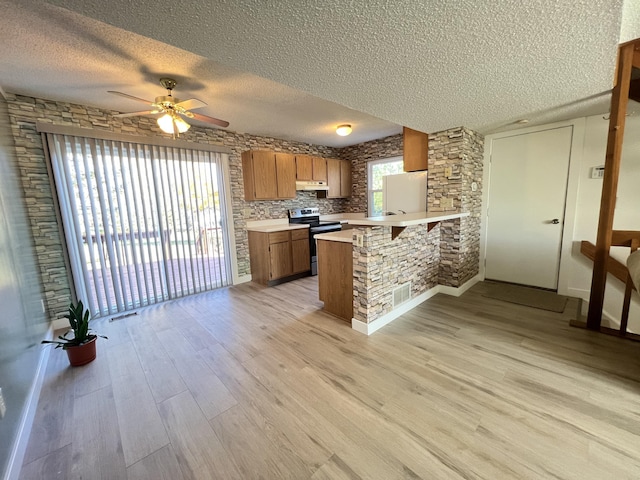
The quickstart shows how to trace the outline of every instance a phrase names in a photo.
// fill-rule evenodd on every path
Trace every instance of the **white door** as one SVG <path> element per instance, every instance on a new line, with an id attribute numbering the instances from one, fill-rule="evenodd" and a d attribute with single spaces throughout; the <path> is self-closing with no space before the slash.
<path id="1" fill-rule="evenodd" d="M 485 274 L 485 278 L 556 290 L 557 288 L 568 173 L 573 127 L 564 127 L 494 139 L 491 146 L 491 163 L 489 187 Z"/>

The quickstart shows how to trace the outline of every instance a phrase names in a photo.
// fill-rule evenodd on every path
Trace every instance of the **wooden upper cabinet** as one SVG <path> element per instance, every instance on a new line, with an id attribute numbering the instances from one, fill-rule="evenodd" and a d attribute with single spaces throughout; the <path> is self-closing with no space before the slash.
<path id="1" fill-rule="evenodd" d="M 296 169 L 295 156 L 291 154 L 279 153 L 275 153 L 276 167 L 277 189 L 277 198 L 296 198 Z"/>
<path id="2" fill-rule="evenodd" d="M 308 155 L 295 155 L 296 169 L 296 176 L 297 180 L 306 181 L 313 180 L 313 162 L 314 158 Z"/>
<path id="3" fill-rule="evenodd" d="M 423 171 L 428 169 L 428 134 L 405 127 L 403 129 L 403 147 L 404 169 L 405 172 Z"/>
<path id="4" fill-rule="evenodd" d="M 273 152 L 263 151 L 248 151 L 242 153 L 243 173 L 246 200 L 269 199 L 277 198 L 277 182 L 275 156 Z"/>
<path id="5" fill-rule="evenodd" d="M 329 189 L 327 193 L 327 198 L 337 198 L 341 197 L 341 177 L 340 179 L 341 171 L 340 160 L 334 159 L 326 159 L 327 167 L 327 181 Z"/>
<path id="6" fill-rule="evenodd" d="M 329 189 L 326 195 L 326 198 L 342 198 L 351 196 L 351 163 L 345 160 L 331 159 L 326 159 L 327 167 L 327 182 Z"/>
<path id="7" fill-rule="evenodd" d="M 312 157 L 312 169 L 313 171 L 312 176 L 312 180 L 319 181 L 327 181 L 327 162 L 325 158 L 317 157 Z"/>
<path id="8" fill-rule="evenodd" d="M 296 197 L 295 182 L 296 169 L 294 155 L 267 151 L 247 151 L 242 153 L 243 175 L 245 200 L 266 200 L 292 198 Z"/>
<path id="9" fill-rule="evenodd" d="M 343 160 L 340 161 L 341 183 L 341 197 L 350 197 L 352 192 L 352 184 L 351 167 L 350 162 Z"/>
<path id="10" fill-rule="evenodd" d="M 319 157 L 315 157 L 308 155 L 296 155 L 296 179 L 300 181 L 327 181 L 327 170 L 326 159 Z"/>

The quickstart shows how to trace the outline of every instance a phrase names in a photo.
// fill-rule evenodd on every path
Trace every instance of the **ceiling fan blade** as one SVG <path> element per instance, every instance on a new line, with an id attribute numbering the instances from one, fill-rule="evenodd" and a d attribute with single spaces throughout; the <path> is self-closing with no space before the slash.
<path id="1" fill-rule="evenodd" d="M 186 100 L 180 102 L 175 105 L 178 107 L 180 107 L 186 110 L 190 110 L 200 108 L 207 106 L 207 104 L 206 103 L 194 98 Z"/>
<path id="2" fill-rule="evenodd" d="M 125 113 L 113 115 L 114 117 L 121 118 L 134 116 L 147 115 L 161 113 L 161 111 L 159 110 L 151 110 L 147 111 L 141 111 L 129 113 Z"/>
<path id="3" fill-rule="evenodd" d="M 196 120 L 217 125 L 225 128 L 229 126 L 229 122 L 215 118 L 209 116 L 191 112 L 187 112 L 191 114 L 187 116 Z"/>
<path id="4" fill-rule="evenodd" d="M 127 98 L 144 103 L 150 105 L 154 102 L 146 100 L 130 95 L 121 92 L 115 91 L 108 91 L 108 93 L 121 96 Z"/>

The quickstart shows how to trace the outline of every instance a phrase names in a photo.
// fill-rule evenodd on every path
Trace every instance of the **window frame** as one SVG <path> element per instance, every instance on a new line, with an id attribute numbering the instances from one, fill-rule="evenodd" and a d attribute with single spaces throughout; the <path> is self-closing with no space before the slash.
<path id="1" fill-rule="evenodd" d="M 388 163 L 403 162 L 403 156 L 395 156 L 375 160 L 367 161 L 367 208 L 368 216 L 373 216 L 374 214 L 373 210 L 374 198 L 374 194 L 378 192 L 383 192 L 383 189 L 373 189 L 373 170 L 374 166 Z M 405 173 L 403 169 L 400 173 Z"/>

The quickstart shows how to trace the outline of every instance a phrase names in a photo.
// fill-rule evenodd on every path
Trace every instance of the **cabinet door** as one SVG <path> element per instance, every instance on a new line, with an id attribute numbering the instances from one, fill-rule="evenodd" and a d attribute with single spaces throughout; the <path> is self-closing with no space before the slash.
<path id="1" fill-rule="evenodd" d="M 351 165 L 349 161 L 342 160 L 340 161 L 341 183 L 341 197 L 350 197 L 352 188 Z"/>
<path id="2" fill-rule="evenodd" d="M 313 170 L 314 161 L 315 159 L 308 155 L 295 155 L 296 169 L 296 179 L 299 180 L 309 181 L 314 179 Z"/>
<path id="3" fill-rule="evenodd" d="M 292 274 L 293 271 L 291 249 L 291 242 L 287 241 L 287 242 L 276 243 L 269 245 L 270 261 L 270 276 L 271 280 L 281 278 Z"/>
<path id="4" fill-rule="evenodd" d="M 340 161 L 335 159 L 327 159 L 327 181 L 329 189 L 327 193 L 327 198 L 337 198 L 341 196 L 341 192 L 340 191 L 341 187 L 340 170 Z"/>
<path id="5" fill-rule="evenodd" d="M 318 157 L 313 157 L 313 180 L 318 181 L 327 181 L 327 163 L 326 159 Z"/>
<path id="6" fill-rule="evenodd" d="M 275 155 L 277 183 L 277 198 L 296 198 L 296 169 L 295 156 L 291 154 L 276 153 Z"/>
<path id="7" fill-rule="evenodd" d="M 428 151 L 428 134 L 405 127 L 403 129 L 403 148 L 404 172 L 423 171 L 428 169 L 428 161 L 427 157 Z"/>
<path id="8" fill-rule="evenodd" d="M 308 271 L 310 270 L 310 251 L 309 238 L 297 240 L 291 241 L 292 249 L 292 259 L 293 273 L 298 273 Z"/>
<path id="9" fill-rule="evenodd" d="M 251 153 L 251 163 L 254 185 L 255 199 L 274 199 L 278 197 L 277 187 L 276 166 L 276 158 L 273 152 L 259 151 L 255 151 Z"/>

